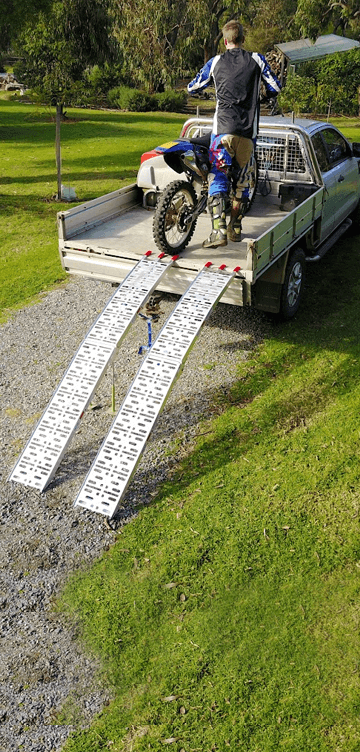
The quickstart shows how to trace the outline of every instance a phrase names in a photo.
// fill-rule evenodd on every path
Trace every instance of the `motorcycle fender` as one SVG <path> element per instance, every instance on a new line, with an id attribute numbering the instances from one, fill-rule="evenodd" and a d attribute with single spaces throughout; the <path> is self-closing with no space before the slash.
<path id="1" fill-rule="evenodd" d="M 190 142 L 186 141 L 177 141 L 179 142 L 174 142 L 167 145 L 163 145 L 162 149 L 167 146 L 166 150 L 164 149 L 163 153 L 163 157 L 166 164 L 173 170 L 179 174 L 183 173 L 185 171 L 183 163 L 180 158 L 186 151 L 193 150 L 193 146 Z"/>
<path id="2" fill-rule="evenodd" d="M 175 152 L 167 152 L 169 153 L 164 153 L 163 157 L 165 162 L 171 169 L 180 174 L 184 172 L 184 165 L 180 158 L 180 154 Z"/>

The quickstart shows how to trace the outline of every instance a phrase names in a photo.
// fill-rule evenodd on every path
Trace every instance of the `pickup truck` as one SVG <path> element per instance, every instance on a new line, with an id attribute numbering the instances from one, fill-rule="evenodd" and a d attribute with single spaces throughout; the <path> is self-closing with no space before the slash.
<path id="1" fill-rule="evenodd" d="M 231 270 L 240 267 L 222 298 L 222 302 L 255 308 L 279 314 L 284 318 L 291 318 L 299 308 L 304 285 L 306 263 L 320 260 L 349 227 L 360 200 L 360 143 L 351 143 L 331 124 L 312 120 L 281 117 L 261 118 L 256 148 L 258 175 L 257 192 L 250 211 L 243 220 L 242 241 L 217 249 L 202 249 L 202 241 L 208 234 L 210 221 L 206 213 L 200 216 L 190 244 L 177 258 L 162 281 L 159 290 L 182 294 L 208 261 L 218 266 L 224 264 Z M 152 213 L 159 195 L 169 182 L 179 179 L 179 175 L 170 169 L 156 150 L 143 156 L 136 183 L 58 214 L 59 248 L 62 266 L 67 272 L 116 283 L 120 283 L 145 252 L 157 250 L 152 232 Z M 212 118 L 193 117 L 187 120 L 181 131 L 180 138 L 200 137 L 211 131 Z"/>

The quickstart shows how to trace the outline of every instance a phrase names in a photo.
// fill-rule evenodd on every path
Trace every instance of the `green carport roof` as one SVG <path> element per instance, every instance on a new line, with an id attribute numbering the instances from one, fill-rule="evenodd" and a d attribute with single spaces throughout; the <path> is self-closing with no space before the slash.
<path id="1" fill-rule="evenodd" d="M 360 47 L 360 42 L 344 37 L 333 34 L 321 36 L 314 42 L 307 38 L 296 41 L 274 45 L 276 49 L 282 53 L 287 58 L 291 64 L 298 64 L 305 61 L 317 59 L 332 53 L 346 51 L 356 47 Z"/>

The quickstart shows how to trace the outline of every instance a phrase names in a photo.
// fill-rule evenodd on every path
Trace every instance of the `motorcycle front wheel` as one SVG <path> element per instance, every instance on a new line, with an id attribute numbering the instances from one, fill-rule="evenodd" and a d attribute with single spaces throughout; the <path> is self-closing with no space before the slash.
<path id="1" fill-rule="evenodd" d="M 195 229 L 197 218 L 191 221 L 191 216 L 196 206 L 198 200 L 193 186 L 188 181 L 176 181 L 169 184 L 160 196 L 155 212 L 153 220 L 153 236 L 156 244 L 161 251 L 167 254 L 174 254 L 182 250 L 186 247 L 193 235 Z"/>

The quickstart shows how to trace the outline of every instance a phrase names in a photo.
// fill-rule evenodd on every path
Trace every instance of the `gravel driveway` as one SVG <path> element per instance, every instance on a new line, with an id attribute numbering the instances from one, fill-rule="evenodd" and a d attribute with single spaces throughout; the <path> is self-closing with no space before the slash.
<path id="1" fill-rule="evenodd" d="M 70 573 L 81 566 L 88 565 L 113 543 L 115 536 L 104 517 L 72 506 L 87 471 L 114 418 L 110 415 L 112 372 L 110 368 L 100 385 L 92 409 L 88 410 L 50 486 L 44 494 L 7 481 L 9 473 L 86 333 L 113 293 L 109 284 L 83 279 L 75 279 L 43 296 L 40 302 L 20 311 L 0 329 L 0 372 L 2 461 L 0 471 L 1 512 L 0 585 L 0 665 L 2 690 L 0 700 L 0 750 L 6 752 L 21 749 L 31 752 L 60 749 L 74 726 L 59 724 L 59 710 L 70 705 L 78 723 L 86 725 L 107 699 L 105 692 L 97 684 L 95 662 L 81 653 L 71 629 L 54 608 L 55 597 Z M 215 393 L 228 388 L 236 377 L 236 362 L 245 357 L 264 335 L 266 320 L 258 313 L 220 304 L 207 321 L 157 424 L 116 519 L 117 527 L 130 520 L 138 503 L 145 503 L 176 461 L 176 454 L 168 456 L 169 445 L 176 435 L 182 438 L 177 453 L 185 451 L 198 431 L 201 418 L 208 415 Z M 147 343 L 146 322 L 139 317 L 119 350 L 115 368 L 117 408 L 119 407 L 140 363 L 139 346 Z M 176 296 L 165 295 L 160 304 L 160 319 L 153 327 L 155 336 L 176 303 Z"/>

